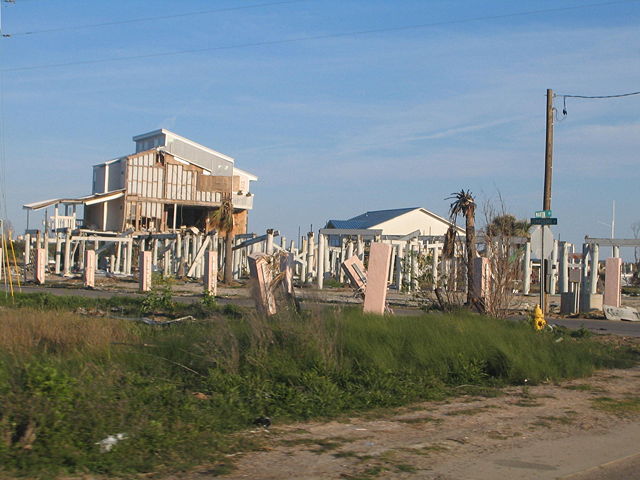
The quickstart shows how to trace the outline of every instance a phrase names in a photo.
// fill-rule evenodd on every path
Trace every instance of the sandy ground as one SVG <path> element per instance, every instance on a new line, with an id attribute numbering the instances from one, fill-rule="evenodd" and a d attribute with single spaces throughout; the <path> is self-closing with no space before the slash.
<path id="1" fill-rule="evenodd" d="M 70 290 L 68 294 L 77 294 L 83 292 L 101 292 L 105 294 L 138 294 L 138 282 L 132 279 L 119 276 L 106 276 L 100 273 L 96 278 L 96 288 L 90 291 L 83 289 L 83 283 L 80 276 L 69 278 L 53 275 L 47 276 L 47 284 L 43 286 L 36 286 L 30 283 L 25 285 L 26 289 L 37 288 L 62 288 Z M 349 288 L 327 288 L 320 290 L 313 287 L 296 288 L 296 294 L 304 300 L 316 303 L 341 304 L 362 303 L 353 296 L 353 291 Z M 408 309 L 417 308 L 426 301 L 431 301 L 435 299 L 432 295 L 417 295 L 409 293 L 398 293 L 393 290 L 389 290 L 388 299 L 392 308 Z M 244 284 L 238 283 L 231 287 L 218 285 L 218 296 L 224 300 L 236 301 L 240 303 L 251 302 L 250 291 Z M 176 296 L 188 297 L 202 295 L 202 282 L 177 280 L 171 285 Z M 524 311 L 530 311 L 538 302 L 538 294 L 516 295 L 514 308 Z M 622 305 L 640 309 L 640 296 L 634 296 L 622 295 Z M 549 301 L 552 313 L 559 311 L 560 295 L 549 295 Z"/>
<path id="2" fill-rule="evenodd" d="M 236 466 L 234 472 L 219 477 L 227 480 L 325 479 L 432 479 L 445 480 L 544 479 L 570 478 L 577 480 L 620 479 L 640 478 L 640 366 L 629 370 L 602 371 L 589 378 L 557 384 L 511 387 L 500 391 L 499 396 L 489 397 L 470 392 L 446 401 L 423 403 L 399 409 L 371 412 L 363 416 L 344 418 L 332 421 L 274 425 L 269 430 L 259 429 L 242 434 L 262 440 L 263 450 L 229 456 Z M 214 478 L 210 466 L 176 478 L 194 480 Z"/>

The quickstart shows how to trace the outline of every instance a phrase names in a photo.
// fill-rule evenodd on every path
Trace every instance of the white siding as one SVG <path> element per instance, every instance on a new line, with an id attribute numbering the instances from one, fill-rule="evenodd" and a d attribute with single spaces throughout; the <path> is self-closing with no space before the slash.
<path id="1" fill-rule="evenodd" d="M 421 235 L 434 235 L 439 236 L 445 234 L 450 224 L 446 220 L 433 216 L 421 209 L 416 209 L 392 219 L 370 228 L 383 230 L 383 235 L 406 235 L 420 229 Z"/>

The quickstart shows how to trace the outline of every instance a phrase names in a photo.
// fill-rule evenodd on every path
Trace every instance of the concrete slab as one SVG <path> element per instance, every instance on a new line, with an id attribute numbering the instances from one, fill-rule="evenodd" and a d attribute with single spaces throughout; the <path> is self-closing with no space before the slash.
<path id="1" fill-rule="evenodd" d="M 341 266 L 348 278 L 353 288 L 357 290 L 364 290 L 367 282 L 367 274 L 364 265 L 358 256 L 354 255 L 344 261 Z"/>
<path id="2" fill-rule="evenodd" d="M 635 308 L 629 307 L 616 307 L 607 305 L 603 305 L 603 310 L 608 321 L 609 320 L 615 320 L 619 321 L 623 320 L 628 321 L 640 321 L 640 314 Z"/>

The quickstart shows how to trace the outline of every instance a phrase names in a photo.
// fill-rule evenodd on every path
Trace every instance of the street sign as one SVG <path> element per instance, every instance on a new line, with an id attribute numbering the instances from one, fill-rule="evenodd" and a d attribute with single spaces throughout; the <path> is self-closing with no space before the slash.
<path id="1" fill-rule="evenodd" d="M 531 259 L 538 259 L 542 258 L 546 259 L 550 259 L 552 254 L 554 238 L 553 234 L 550 228 L 544 228 L 541 226 L 533 226 L 531 230 L 531 236 L 530 240 L 531 244 Z M 542 246 L 544 242 L 544 254 L 543 256 Z"/>
<path id="2" fill-rule="evenodd" d="M 535 218 L 551 218 L 552 216 L 552 211 L 550 210 L 544 210 L 540 211 L 536 211 L 535 214 Z"/>
<path id="3" fill-rule="evenodd" d="M 530 221 L 531 225 L 557 225 L 557 218 L 531 218 Z"/>

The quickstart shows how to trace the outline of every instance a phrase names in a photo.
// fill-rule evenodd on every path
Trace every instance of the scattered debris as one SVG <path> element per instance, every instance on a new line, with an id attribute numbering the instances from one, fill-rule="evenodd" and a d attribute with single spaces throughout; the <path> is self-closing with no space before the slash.
<path id="1" fill-rule="evenodd" d="M 640 321 L 640 314 L 635 308 L 631 307 L 619 307 L 604 305 L 603 308 L 605 316 L 608 320 L 614 320 L 621 321 L 619 320 L 632 321 Z"/>
<path id="2" fill-rule="evenodd" d="M 270 418 L 265 416 L 261 416 L 257 418 L 253 421 L 253 425 L 264 427 L 262 428 L 268 429 L 271 425 L 272 423 Z"/>
<path id="3" fill-rule="evenodd" d="M 190 320 L 192 321 L 196 319 L 193 316 L 190 315 L 182 317 L 176 319 L 164 321 L 160 321 L 153 319 L 145 317 L 144 316 L 138 320 L 148 325 L 158 325 L 162 326 Z"/>
<path id="4" fill-rule="evenodd" d="M 117 433 L 113 435 L 109 435 L 95 444 L 100 446 L 100 452 L 105 453 L 110 452 L 116 444 L 120 441 L 127 439 L 129 437 L 124 433 Z"/>

